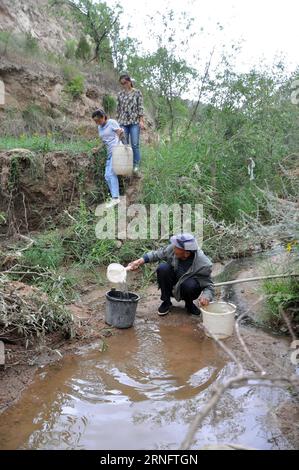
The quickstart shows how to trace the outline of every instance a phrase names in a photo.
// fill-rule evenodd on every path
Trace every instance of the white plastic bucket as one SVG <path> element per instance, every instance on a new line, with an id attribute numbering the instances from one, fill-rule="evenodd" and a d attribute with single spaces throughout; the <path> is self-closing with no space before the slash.
<path id="1" fill-rule="evenodd" d="M 203 317 L 203 324 L 206 328 L 205 332 L 208 337 L 212 337 L 209 332 L 213 334 L 217 339 L 223 339 L 228 337 L 232 335 L 233 333 L 235 321 L 234 319 L 236 310 L 236 306 L 234 304 L 225 302 L 215 301 L 204 307 L 200 307 Z"/>
<path id="2" fill-rule="evenodd" d="M 125 283 L 126 281 L 127 271 L 125 267 L 120 264 L 116 263 L 112 263 L 108 266 L 106 275 L 109 281 L 113 283 Z"/>
<path id="3" fill-rule="evenodd" d="M 118 175 L 128 176 L 132 175 L 133 169 L 133 152 L 131 146 L 127 145 L 120 144 L 113 147 L 112 152 L 112 167 L 115 174 Z"/>

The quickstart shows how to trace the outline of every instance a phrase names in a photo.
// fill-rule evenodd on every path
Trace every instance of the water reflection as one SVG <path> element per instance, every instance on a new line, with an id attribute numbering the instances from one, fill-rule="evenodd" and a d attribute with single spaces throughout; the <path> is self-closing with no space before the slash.
<path id="1" fill-rule="evenodd" d="M 234 372 L 234 366 L 222 360 L 216 345 L 197 330 L 196 324 L 183 322 L 174 326 L 161 323 L 138 321 L 135 327 L 122 332 L 116 337 L 111 338 L 109 349 L 102 354 L 96 349 L 72 358 L 66 358 L 59 364 L 42 370 L 39 377 L 18 405 L 1 416 L 3 423 L 0 428 L 0 448 L 65 449 L 178 449 L 193 417 L 211 396 L 211 385 L 216 379 L 220 380 Z M 217 410 L 206 419 L 204 426 L 198 433 L 196 446 L 229 438 L 250 445 L 264 448 L 277 446 L 268 442 L 267 423 L 265 419 L 265 392 L 251 392 L 249 388 L 227 392 Z M 273 403 L 284 398 L 278 393 L 271 396 Z"/>

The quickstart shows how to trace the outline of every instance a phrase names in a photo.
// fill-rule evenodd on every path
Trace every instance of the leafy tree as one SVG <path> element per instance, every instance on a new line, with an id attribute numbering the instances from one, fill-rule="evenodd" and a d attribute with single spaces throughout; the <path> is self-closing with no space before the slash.
<path id="1" fill-rule="evenodd" d="M 185 60 L 175 58 L 174 54 L 164 47 L 160 47 L 153 54 L 149 54 L 143 57 L 134 56 L 129 61 L 130 70 L 135 70 L 135 77 L 147 90 L 154 109 L 154 118 L 158 127 L 167 121 L 169 124 L 169 131 L 171 136 L 173 135 L 176 119 L 180 118 L 180 114 L 177 113 L 179 100 L 183 93 L 187 91 L 191 82 L 196 76 L 196 71 L 188 65 Z"/>
<path id="2" fill-rule="evenodd" d="M 153 53 L 149 53 L 138 56 L 136 53 L 126 58 L 127 65 L 127 69 L 133 71 L 133 75 L 137 82 L 141 84 L 146 91 L 145 93 L 148 97 L 151 105 L 155 122 L 158 128 L 164 127 L 167 122 L 170 136 L 173 135 L 176 121 L 181 118 L 181 112 L 187 110 L 187 108 L 180 99 L 184 93 L 187 93 L 197 75 L 195 69 L 188 65 L 184 58 L 187 50 L 190 37 L 192 37 L 191 26 L 193 22 L 193 18 L 189 18 L 185 13 L 179 16 L 174 14 L 174 10 L 166 10 L 165 12 L 153 17 L 149 17 L 149 25 L 154 24 L 155 28 L 149 28 L 149 32 L 153 45 L 156 45 L 156 49 Z"/>
<path id="3" fill-rule="evenodd" d="M 137 51 L 140 44 L 138 40 L 130 37 L 122 38 L 120 36 L 120 31 L 115 27 L 115 33 L 112 35 L 111 40 L 112 55 L 115 66 L 118 72 L 121 73 L 128 69 L 128 65 L 132 57 L 139 56 Z"/>
<path id="4" fill-rule="evenodd" d="M 95 3 L 91 0 L 51 0 L 52 6 L 68 6 L 72 18 L 82 25 L 83 33 L 92 39 L 94 46 L 94 53 L 90 61 L 96 60 L 102 62 L 111 59 L 110 39 L 119 29 L 119 17 L 122 11 L 121 7 L 117 4 L 112 10 L 105 2 Z"/>

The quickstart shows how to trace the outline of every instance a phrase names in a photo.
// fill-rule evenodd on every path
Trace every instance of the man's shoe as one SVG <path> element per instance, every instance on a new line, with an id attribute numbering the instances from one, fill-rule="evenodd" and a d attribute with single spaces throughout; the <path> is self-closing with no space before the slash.
<path id="1" fill-rule="evenodd" d="M 118 198 L 111 198 L 110 200 L 106 202 L 105 206 L 107 209 L 111 208 L 120 203 L 120 199 Z"/>
<path id="2" fill-rule="evenodd" d="M 200 315 L 201 313 L 200 309 L 192 302 L 188 303 L 186 301 L 185 306 L 185 307 L 188 313 L 190 313 L 194 315 Z"/>
<path id="3" fill-rule="evenodd" d="M 172 305 L 171 301 L 163 301 L 161 305 L 159 306 L 158 311 L 158 315 L 162 316 L 167 315 L 169 311 L 172 306 Z"/>

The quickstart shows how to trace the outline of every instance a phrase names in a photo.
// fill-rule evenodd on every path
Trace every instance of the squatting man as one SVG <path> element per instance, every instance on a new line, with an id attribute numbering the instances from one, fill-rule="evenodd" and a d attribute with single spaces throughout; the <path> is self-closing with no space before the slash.
<path id="1" fill-rule="evenodd" d="M 186 311 L 194 315 L 199 315 L 200 311 L 193 301 L 199 297 L 199 306 L 207 306 L 214 296 L 214 285 L 211 277 L 212 267 L 212 263 L 199 247 L 194 236 L 188 233 L 183 233 L 172 236 L 169 245 L 156 251 L 147 252 L 143 257 L 129 263 L 128 268 L 133 271 L 146 263 L 164 261 L 158 265 L 157 272 L 157 278 L 159 289 L 161 289 L 161 298 L 162 302 L 158 309 L 158 314 L 162 316 L 167 314 L 172 306 L 171 297 L 174 297 L 177 301 L 184 300 Z"/>

